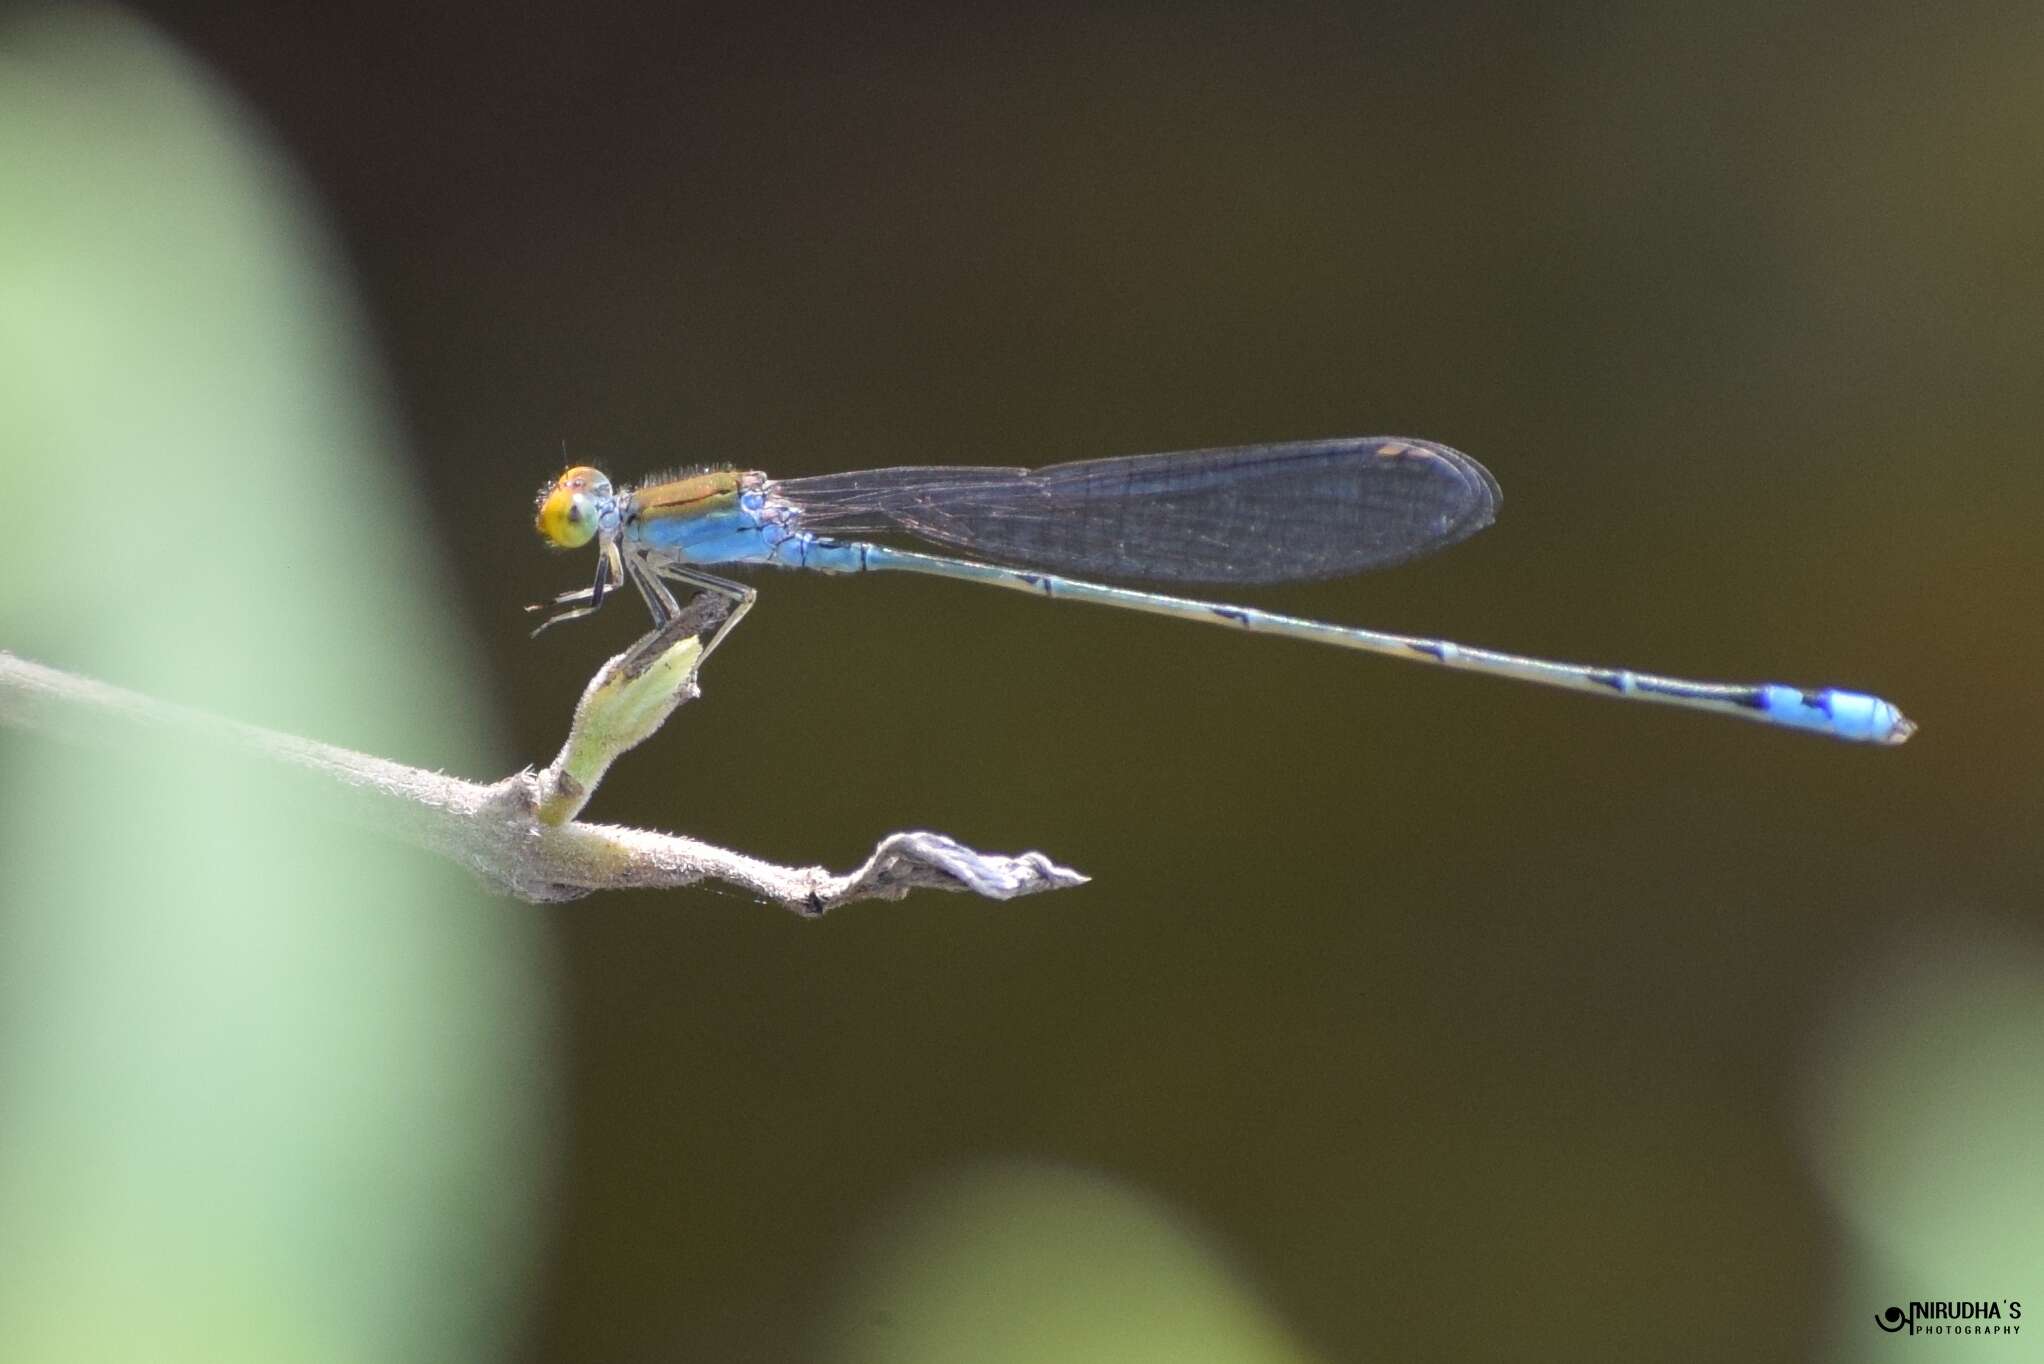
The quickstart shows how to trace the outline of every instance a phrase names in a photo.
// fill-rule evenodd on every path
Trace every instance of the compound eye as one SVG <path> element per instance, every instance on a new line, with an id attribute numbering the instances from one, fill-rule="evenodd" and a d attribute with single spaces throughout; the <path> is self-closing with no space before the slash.
<path id="1" fill-rule="evenodd" d="M 535 524 L 540 535 L 552 545 L 565 549 L 580 548 L 596 535 L 604 509 L 612 497 L 611 484 L 603 474 L 587 465 L 567 470 L 542 490 L 537 502 Z"/>

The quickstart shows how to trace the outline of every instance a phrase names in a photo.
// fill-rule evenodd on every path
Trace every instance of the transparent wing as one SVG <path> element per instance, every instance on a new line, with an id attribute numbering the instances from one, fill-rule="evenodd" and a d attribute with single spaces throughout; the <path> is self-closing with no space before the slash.
<path id="1" fill-rule="evenodd" d="M 803 528 L 828 535 L 905 533 L 992 561 L 1081 576 L 1173 583 L 1262 583 L 1342 576 L 1404 561 L 1459 542 L 1492 522 L 1502 497 L 1495 479 L 1475 460 L 1442 444 L 1396 437 L 1366 437 L 1271 444 L 1089 460 L 1036 469 L 905 467 L 781 481 L 773 488 L 798 510 Z"/>

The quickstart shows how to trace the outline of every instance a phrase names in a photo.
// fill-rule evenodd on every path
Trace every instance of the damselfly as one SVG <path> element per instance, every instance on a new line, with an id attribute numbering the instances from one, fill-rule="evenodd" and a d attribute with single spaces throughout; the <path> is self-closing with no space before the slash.
<path id="1" fill-rule="evenodd" d="M 1470 456 L 1433 442 L 1391 436 L 1280 443 L 1083 461 L 1040 468 L 906 467 L 783 480 L 755 471 L 717 469 L 658 479 L 621 492 L 594 467 L 571 467 L 540 491 L 536 520 L 540 534 L 557 547 L 599 546 L 593 586 L 556 597 L 547 626 L 592 613 L 629 581 L 661 626 L 679 609 L 668 583 L 725 596 L 733 606 L 704 651 L 714 648 L 752 605 L 755 589 L 703 572 L 704 566 L 762 564 L 835 573 L 907 571 L 1190 619 L 1599 694 L 1704 710 L 1857 742 L 1898 745 L 1915 729 L 1895 705 L 1870 695 L 1844 690 L 1691 681 L 1629 670 L 1562 663 L 1092 581 L 1246 585 L 1333 578 L 1398 563 L 1457 543 L 1492 522 L 1501 499 L 1496 479 Z M 905 550 L 856 537 L 901 533 L 974 556 L 963 558 Z"/>

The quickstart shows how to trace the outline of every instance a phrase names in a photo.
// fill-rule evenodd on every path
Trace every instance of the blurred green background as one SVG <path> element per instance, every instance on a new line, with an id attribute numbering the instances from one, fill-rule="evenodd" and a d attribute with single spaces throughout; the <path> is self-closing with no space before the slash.
<path id="1" fill-rule="evenodd" d="M 282 426 L 94 427 L 142 385 L 191 396 L 178 355 L 118 359 L 120 384 L 13 434 L 4 467 L 50 588 L 0 595 L 5 646 L 271 724 L 488 779 L 550 755 L 587 674 L 643 626 L 630 603 L 533 642 L 520 606 L 588 578 L 531 535 L 530 493 L 569 456 L 624 476 L 707 460 L 795 475 L 912 461 L 1010 464 L 1322 434 L 1422 434 L 1476 454 L 1507 490 L 1500 524 L 1447 557 L 1361 580 L 1256 593 L 1256 605 L 1497 647 L 1695 675 L 1848 684 L 1898 700 L 1923 732 L 1887 753 L 944 583 L 777 576 L 670 728 L 612 772 L 588 817 L 679 830 L 783 861 L 850 866 L 886 831 L 928 826 L 991 850 L 1043 849 L 1094 884 L 1001 907 L 933 894 L 807 922 L 708 890 L 524 908 L 400 855 L 412 907 L 340 878 L 292 1000 L 314 1031 L 380 1028 L 372 1040 L 247 1075 L 204 1133 L 297 1092 L 370 1094 L 360 1129 L 308 1117 L 298 1138 L 340 1149 L 275 1177 L 317 1209 L 347 1202 L 373 1230 L 305 1252 L 308 1265 L 384 1266 L 263 1310 L 383 1321 L 334 1356 L 563 1359 L 1120 1359 L 2042 1357 L 2033 1341 L 1884 1336 L 1869 1318 L 1909 1299 L 2044 1299 L 2044 970 L 2038 511 L 2044 504 L 2044 11 L 2034 4 L 1051 6 L 997 15 L 957 8 L 392 5 L 221 8 L 61 11 L 0 34 L 16 108 L 46 111 L 0 172 L 60 204 L 40 227 L 102 224 L 218 253 L 217 280 L 148 258 L 173 340 L 245 270 L 283 315 L 343 336 L 280 379 L 228 345 L 197 400 L 210 416 L 276 403 Z M 257 251 L 161 204 L 222 202 L 191 144 L 147 136 L 193 99 L 326 293 L 271 285 Z M 32 885 L 98 909 L 105 951 L 123 950 L 125 901 L 10 852 L 17 1041 L 108 982 L 81 967 L 69 996 L 46 985 Z M 82 547 L 133 543 L 93 518 L 112 480 L 179 543 L 225 566 L 200 589 L 121 558 L 118 594 Z M 13 1082 L 61 1112 L 87 1086 L 157 1114 L 117 1030 L 84 1061 L 55 1045 Z M 7 1223 L 19 1257 L 92 1212 L 60 1189 Z M 114 240 L 98 319 L 116 331 L 136 309 Z M 55 1139 L 39 1129 L 0 1149 L 25 1188 Z M 51 324 L 17 310 L 9 354 L 43 356 Z M 59 382 L 22 363 L 3 382 L 32 410 Z M 149 621 L 181 666 L 145 668 L 131 620 Z M 219 957 L 199 948 L 184 988 L 210 998 Z M 8 778 L 57 752 L 9 735 Z M 18 237 L 15 278 L 41 278 L 44 244 Z M 342 679 L 333 708 L 303 703 L 307 675 Z M 63 186 L 135 162 L 99 200 Z M 388 1012 L 394 960 L 416 1009 Z M 340 428 L 290 413 L 347 402 Z M 290 397 L 315 373 L 342 397 Z"/>

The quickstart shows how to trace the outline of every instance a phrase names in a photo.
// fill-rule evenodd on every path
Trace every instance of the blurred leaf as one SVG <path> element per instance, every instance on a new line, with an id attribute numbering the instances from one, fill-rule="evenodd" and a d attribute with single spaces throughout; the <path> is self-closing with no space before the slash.
<path id="1" fill-rule="evenodd" d="M 1301 1364 L 1310 1358 L 1243 1288 L 1218 1252 L 1179 1214 L 1102 1176 L 1042 1166 L 1013 1165 L 978 1169 L 913 1195 L 889 1228 L 845 1252 L 846 1279 L 822 1353 L 839 1364 L 944 1362 L 1102 1364 Z"/>
<path id="2" fill-rule="evenodd" d="M 492 902 L 461 874 L 349 831 L 303 797 L 286 798 L 236 765 L 145 743 L 110 759 L 7 733 L 0 741 L 0 1163 L 0 1310 L 10 1358 L 196 1360 L 468 1359 L 494 1352 L 526 1269 L 548 1073 L 541 1029 L 548 1000 L 534 923 Z M 466 639 L 425 588 L 438 575 L 341 291 L 275 155 L 202 71 L 113 10 L 57 11 L 0 32 L 0 431 L 0 460 L 16 511 L 0 544 L 0 636 L 23 653 L 230 714 L 420 761 L 482 762 Z"/>

